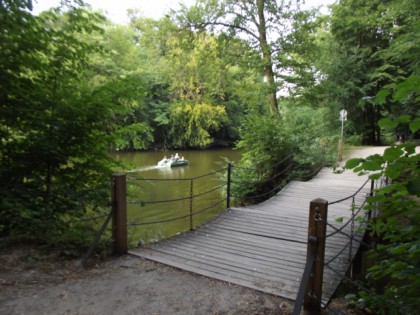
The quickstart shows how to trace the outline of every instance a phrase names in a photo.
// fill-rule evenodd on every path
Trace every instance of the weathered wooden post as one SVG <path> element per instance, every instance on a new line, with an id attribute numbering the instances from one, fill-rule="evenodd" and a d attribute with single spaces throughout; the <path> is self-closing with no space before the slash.
<path id="1" fill-rule="evenodd" d="M 343 140 L 341 139 L 339 139 L 338 146 L 338 152 L 337 159 L 340 163 L 341 162 L 343 158 L 342 159 L 343 153 Z"/>
<path id="2" fill-rule="evenodd" d="M 304 299 L 304 311 L 310 314 L 318 314 L 321 310 L 322 285 L 323 281 L 324 259 L 325 249 L 328 202 L 324 199 L 318 198 L 319 199 L 312 200 L 310 204 L 309 222 L 308 231 L 308 247 L 307 252 L 310 253 L 313 245 L 317 247 L 315 259 L 313 263 L 311 276 L 308 283 Z M 310 242 L 309 240 L 313 239 L 316 238 L 317 242 Z"/>
<path id="3" fill-rule="evenodd" d="M 190 184 L 190 230 L 193 230 L 193 179 L 191 179 Z"/>
<path id="4" fill-rule="evenodd" d="M 112 177 L 113 186 L 111 192 L 112 190 L 112 203 L 114 208 L 112 220 L 112 234 L 114 242 L 113 251 L 114 255 L 121 255 L 127 253 L 128 248 L 127 235 L 127 212 L 126 189 L 126 174 L 114 174 Z"/>
<path id="5" fill-rule="evenodd" d="M 230 208 L 230 203 L 231 185 L 231 180 L 232 164 L 230 163 L 228 163 L 228 167 L 227 182 L 227 208 Z"/>

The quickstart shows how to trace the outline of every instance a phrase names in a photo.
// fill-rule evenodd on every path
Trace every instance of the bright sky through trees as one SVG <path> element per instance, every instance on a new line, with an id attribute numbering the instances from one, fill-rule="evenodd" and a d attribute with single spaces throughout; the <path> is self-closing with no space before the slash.
<path id="1" fill-rule="evenodd" d="M 128 22 L 127 9 L 137 9 L 146 16 L 151 18 L 158 19 L 171 9 L 178 9 L 181 2 L 187 6 L 192 5 L 196 0 L 117 0 L 119 1 L 111 0 L 86 0 L 85 2 L 90 4 L 93 9 L 103 10 L 110 19 L 114 22 L 124 24 Z M 38 13 L 60 4 L 60 0 L 34 0 L 34 13 Z M 334 0 L 305 0 L 305 7 L 311 7 L 321 5 L 328 5 L 334 3 Z"/>

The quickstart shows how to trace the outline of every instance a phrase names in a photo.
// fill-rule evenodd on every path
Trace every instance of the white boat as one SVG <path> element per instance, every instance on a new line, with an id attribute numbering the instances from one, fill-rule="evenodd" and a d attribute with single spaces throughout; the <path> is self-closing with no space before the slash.
<path id="1" fill-rule="evenodd" d="M 166 156 L 160 161 L 158 162 L 157 166 L 160 167 L 173 167 L 184 166 L 188 165 L 189 162 L 182 157 L 180 158 L 177 153 L 175 156 L 171 156 L 170 158 L 166 158 Z"/>

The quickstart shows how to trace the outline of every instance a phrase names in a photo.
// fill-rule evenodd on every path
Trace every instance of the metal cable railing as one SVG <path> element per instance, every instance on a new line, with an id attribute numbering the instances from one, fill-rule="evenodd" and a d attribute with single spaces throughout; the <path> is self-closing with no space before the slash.
<path id="1" fill-rule="evenodd" d="M 275 164 L 274 165 L 265 167 L 260 169 L 236 166 L 235 167 L 239 169 L 243 169 L 249 171 L 263 172 L 267 170 L 271 170 L 276 168 L 276 167 L 280 165 L 286 161 L 292 158 L 293 156 L 294 155 L 290 154 Z"/>
<path id="2" fill-rule="evenodd" d="M 210 176 L 223 172 L 227 170 L 226 166 L 225 168 L 220 169 L 215 171 L 194 177 L 188 178 L 147 178 L 131 177 L 127 177 L 127 180 L 136 181 L 187 181 L 196 180 Z"/>
<path id="3" fill-rule="evenodd" d="M 370 179 L 367 179 L 363 185 L 353 194 L 347 197 L 331 202 L 328 203 L 328 205 L 331 205 L 343 202 L 344 201 L 348 200 L 354 197 L 364 188 L 367 183 L 371 181 Z"/>
<path id="4" fill-rule="evenodd" d="M 205 192 L 200 193 L 189 196 L 187 196 L 179 198 L 166 200 L 150 201 L 129 201 L 129 204 L 136 205 L 140 204 L 141 205 L 143 206 L 147 204 L 151 204 L 168 203 L 181 201 L 185 200 L 189 200 L 189 199 L 198 197 L 211 193 L 220 189 L 221 188 L 226 186 L 226 184 L 222 184 Z"/>
<path id="5" fill-rule="evenodd" d="M 235 180 L 231 180 L 231 184 L 241 185 L 243 192 L 234 190 L 239 186 L 233 186 L 233 193 L 229 196 L 241 201 L 250 201 L 254 200 L 258 202 L 267 197 L 269 197 L 281 190 L 284 186 L 296 177 L 308 179 L 313 178 L 323 168 L 323 162 L 319 163 L 315 170 L 311 169 L 309 174 L 303 174 L 297 175 L 297 172 L 305 169 L 305 167 L 295 167 L 293 160 L 293 155 L 290 154 L 274 165 L 278 166 L 285 163 L 283 162 L 289 161 L 289 165 L 285 166 L 275 174 L 267 178 L 252 180 L 243 179 Z M 262 171 L 258 169 L 234 166 L 233 168 L 243 171 L 246 175 L 246 177 L 250 175 L 244 171 L 257 171 L 259 176 L 262 172 Z M 261 190 L 265 190 L 262 193 Z"/>
<path id="6" fill-rule="evenodd" d="M 345 228 L 353 221 L 353 218 L 351 218 L 338 229 L 330 223 L 327 222 L 327 225 L 335 230 L 335 231 L 331 233 L 326 235 L 326 238 L 330 237 L 338 233 L 341 233 L 344 229 Z M 354 215 L 357 216 L 361 211 L 364 207 L 367 201 L 368 200 L 364 200 L 364 201 L 360 207 L 358 209 Z M 366 214 L 365 215 L 366 217 Z"/>
<path id="7" fill-rule="evenodd" d="M 220 200 L 213 204 L 200 210 L 194 212 L 190 214 L 184 215 L 169 219 L 166 219 L 155 221 L 144 222 L 128 223 L 127 226 L 138 226 L 145 225 L 158 224 L 171 222 L 183 219 L 188 218 L 192 215 L 193 216 L 204 212 L 208 210 L 225 201 L 226 201 L 226 197 L 225 199 Z"/>
<path id="8" fill-rule="evenodd" d="M 363 203 L 356 209 L 355 203 L 355 199 L 358 194 L 365 188 L 366 184 L 372 180 L 367 179 L 360 188 L 357 189 L 356 192 L 349 196 L 338 200 L 337 201 L 329 202 L 328 205 L 332 205 L 344 202 L 352 198 L 351 212 L 351 216 L 339 229 L 327 220 L 326 223 L 334 231 L 326 235 L 326 239 L 333 236 L 333 235 L 340 234 L 348 238 L 348 242 L 343 246 L 341 250 L 337 252 L 334 256 L 327 261 L 324 265 L 327 265 L 339 258 L 348 248 L 348 252 L 349 250 L 348 259 L 351 260 L 352 259 L 353 249 L 353 242 L 355 241 L 361 243 L 362 241 L 358 240 L 355 236 L 355 232 L 366 222 L 366 218 L 370 216 L 368 212 L 365 213 L 364 217 L 361 221 L 359 226 L 357 230 L 355 228 L 355 221 L 360 213 L 364 208 L 367 201 L 364 197 Z M 345 228 L 350 229 L 349 233 L 345 232 Z M 372 190 L 373 184 L 372 182 L 371 188 Z M 349 224 L 352 227 L 348 228 Z"/>
<path id="9" fill-rule="evenodd" d="M 285 172 L 290 171 L 291 167 L 292 169 L 292 164 L 289 164 L 288 166 L 278 173 L 271 177 L 267 179 L 262 180 L 250 181 L 241 181 L 239 182 L 232 180 L 231 183 L 250 184 L 262 184 L 267 183 L 273 181 L 285 173 Z"/>
<path id="10" fill-rule="evenodd" d="M 193 217 L 213 209 L 212 216 L 226 208 L 219 207 L 223 202 L 227 203 L 226 207 L 230 208 L 230 199 L 253 201 L 260 201 L 268 198 L 282 189 L 291 180 L 294 167 L 293 155 L 289 154 L 273 165 L 261 168 L 247 168 L 230 164 L 227 168 L 222 168 L 203 175 L 190 178 L 142 178 L 130 176 L 126 180 L 131 183 L 129 187 L 131 191 L 138 191 L 130 196 L 127 202 L 131 207 L 130 212 L 134 219 L 126 225 L 130 227 L 164 224 L 183 219 L 190 218 L 190 229 L 193 228 Z M 154 182 L 166 182 L 164 190 L 172 192 L 168 195 L 154 193 L 148 196 L 145 191 L 157 191 Z M 200 192 L 211 180 L 219 183 Z M 245 178 L 253 177 L 258 179 L 247 180 L 243 178 L 238 180 L 236 175 L 246 174 Z M 242 185 L 248 193 L 238 193 L 237 186 Z M 311 175 L 319 172 L 320 166 L 315 171 L 311 170 Z M 139 206 L 144 207 L 149 206 L 140 212 Z M 201 185 L 195 184 L 199 180 L 203 181 Z M 238 170 L 242 174 L 237 174 L 234 170 Z M 163 198 L 159 196 L 165 196 L 170 198 Z M 171 186 L 173 181 L 176 186 Z M 270 178 L 258 178 L 266 176 Z M 228 175 L 223 174 L 227 171 Z"/>
<path id="11" fill-rule="evenodd" d="M 199 224 L 204 219 L 193 219 L 199 215 L 210 211 L 213 215 L 222 210 L 224 210 L 219 206 L 228 199 L 225 195 L 226 182 L 221 182 L 222 180 L 218 174 L 225 172 L 228 168 L 222 168 L 203 175 L 187 178 L 138 178 L 128 177 L 127 180 L 138 186 L 138 183 L 142 182 L 143 192 L 135 193 L 135 198 L 128 200 L 128 204 L 134 207 L 131 211 L 133 218 L 127 225 L 127 227 L 147 226 L 158 226 L 152 230 L 159 234 L 160 228 L 160 224 L 165 224 L 189 218 L 190 225 L 190 229 L 193 229 L 194 223 Z M 167 182 L 167 184 L 162 184 L 158 186 L 164 191 L 170 192 L 169 197 L 173 198 L 160 198 L 166 194 L 153 193 L 152 197 L 144 194 L 145 185 L 151 185 L 152 191 L 156 191 L 154 184 L 155 181 L 160 183 Z M 181 225 L 185 223 L 175 223 L 180 232 L 185 229 Z M 141 211 L 135 206 L 147 207 L 145 211 Z M 137 198 L 143 194 L 144 198 Z M 153 201 L 153 196 L 157 199 Z"/>

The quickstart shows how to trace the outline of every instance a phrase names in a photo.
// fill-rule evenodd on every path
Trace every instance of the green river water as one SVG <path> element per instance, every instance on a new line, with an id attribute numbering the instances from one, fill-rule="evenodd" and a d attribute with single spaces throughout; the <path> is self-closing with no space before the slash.
<path id="1" fill-rule="evenodd" d="M 135 246 L 139 243 L 146 243 L 171 236 L 189 229 L 191 225 L 194 227 L 213 217 L 221 211 L 226 208 L 226 188 L 227 160 L 238 162 L 241 156 L 240 151 L 229 149 L 213 149 L 211 150 L 172 151 L 160 152 L 156 151 L 146 152 L 114 152 L 110 154 L 115 160 L 125 162 L 127 166 L 124 171 L 127 175 L 128 229 L 129 246 Z M 168 157 L 177 153 L 189 161 L 189 165 L 180 167 L 157 167 L 157 163 L 166 155 Z M 191 221 L 190 211 L 194 214 Z"/>

